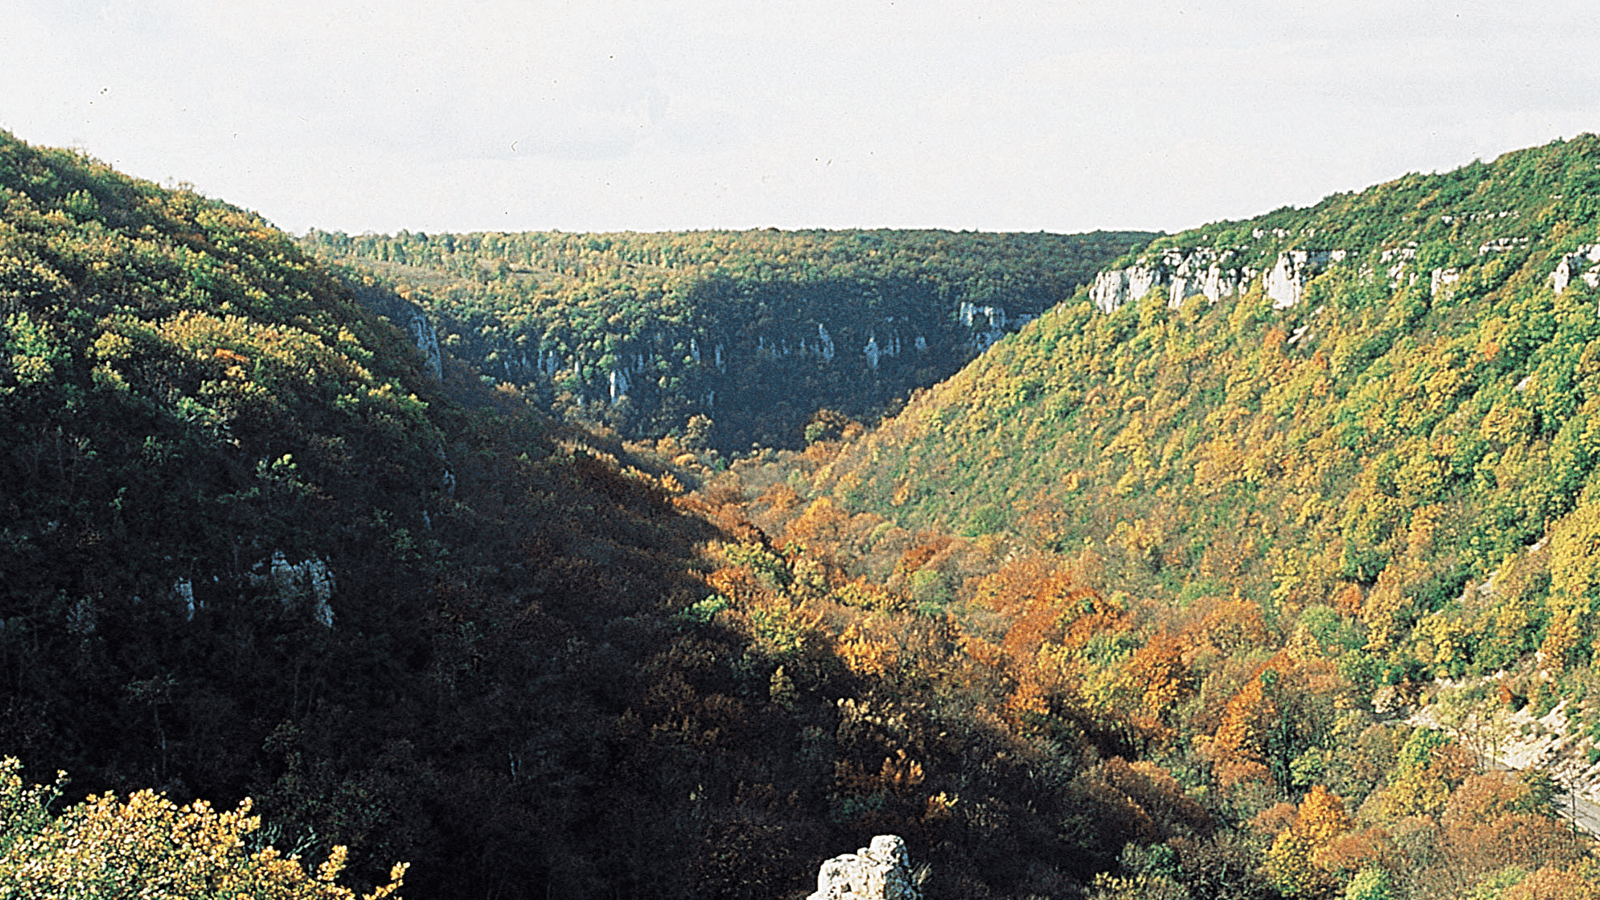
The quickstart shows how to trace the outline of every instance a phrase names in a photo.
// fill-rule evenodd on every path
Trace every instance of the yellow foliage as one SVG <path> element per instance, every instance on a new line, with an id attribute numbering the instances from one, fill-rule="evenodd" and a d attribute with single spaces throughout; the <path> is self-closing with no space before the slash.
<path id="1" fill-rule="evenodd" d="M 354 900 L 355 893 L 334 883 L 345 865 L 346 849 L 339 845 L 311 876 L 296 857 L 285 858 L 272 847 L 248 853 L 245 838 L 260 827 L 260 817 L 251 816 L 248 798 L 235 811 L 218 813 L 202 800 L 180 807 L 153 791 L 139 791 L 122 802 L 112 795 L 92 796 L 52 820 L 43 814 L 42 790 L 23 791 L 19 763 L 10 757 L 0 764 L 0 848 L 0 895 L 11 897 L 132 897 L 179 900 L 197 897 L 268 898 L 275 900 Z M 407 866 L 395 865 L 389 883 L 364 896 L 369 900 L 395 896 Z"/>
<path id="2" fill-rule="evenodd" d="M 950 820 L 954 814 L 954 809 L 959 802 L 959 797 L 942 791 L 935 795 L 927 797 L 923 821 L 930 823 Z"/>
<path id="3" fill-rule="evenodd" d="M 1043 690 L 1035 681 L 1029 680 L 1018 685 L 1005 702 L 1005 710 L 1008 718 L 1012 721 L 1021 721 L 1030 716 L 1041 716 L 1049 714 L 1049 706 Z"/>
<path id="4" fill-rule="evenodd" d="M 1586 644 L 1593 639 L 1592 619 L 1595 608 L 1595 598 L 1600 595 L 1600 503 L 1582 505 L 1552 529 L 1550 541 L 1550 593 L 1547 605 L 1549 624 L 1540 651 L 1545 666 L 1559 671 L 1580 660 L 1580 649 L 1589 650 Z"/>
<path id="5" fill-rule="evenodd" d="M 883 587 L 873 583 L 862 577 L 858 578 L 835 589 L 833 593 L 835 599 L 844 605 L 857 607 L 876 612 L 892 612 L 901 611 L 905 605 L 903 598 Z"/>
<path id="6" fill-rule="evenodd" d="M 909 501 L 911 488 L 909 480 L 903 480 L 898 483 L 893 492 L 891 500 L 891 505 L 898 507 Z"/>
<path id="7" fill-rule="evenodd" d="M 840 658 L 852 672 L 865 676 L 881 676 L 897 666 L 897 648 L 890 642 L 874 639 L 865 634 L 857 623 L 852 623 L 837 640 L 837 651 Z"/>
<path id="8" fill-rule="evenodd" d="M 880 768 L 879 779 L 885 788 L 895 791 L 904 791 L 921 785 L 925 777 L 922 765 L 915 760 L 908 757 L 904 749 L 899 749 L 895 756 L 885 758 Z"/>

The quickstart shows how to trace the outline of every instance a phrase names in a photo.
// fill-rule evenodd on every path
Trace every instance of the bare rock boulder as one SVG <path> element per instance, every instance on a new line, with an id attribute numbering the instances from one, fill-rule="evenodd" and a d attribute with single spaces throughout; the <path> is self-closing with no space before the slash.
<path id="1" fill-rule="evenodd" d="M 896 835 L 880 835 L 873 838 L 869 847 L 860 849 L 856 853 L 840 855 L 823 863 L 818 873 L 818 888 L 807 900 L 922 900 L 918 876 L 913 870 L 904 840 Z"/>

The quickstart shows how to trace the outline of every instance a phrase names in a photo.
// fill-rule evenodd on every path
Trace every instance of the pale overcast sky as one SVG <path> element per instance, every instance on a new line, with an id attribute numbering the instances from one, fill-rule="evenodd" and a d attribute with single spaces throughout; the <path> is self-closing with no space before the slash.
<path id="1" fill-rule="evenodd" d="M 144 179 L 191 184 L 293 231 L 648 230 L 704 228 L 899 227 L 1072 232 L 1102 228 L 1180 229 L 1318 200 L 1415 171 L 1438 171 L 1600 128 L 1600 15 L 1590 1 L 1247 0 L 1040 2 L 929 0 L 676 0 L 669 2 L 522 0 L 0 0 L 0 127 L 33 144 L 75 147 Z"/>

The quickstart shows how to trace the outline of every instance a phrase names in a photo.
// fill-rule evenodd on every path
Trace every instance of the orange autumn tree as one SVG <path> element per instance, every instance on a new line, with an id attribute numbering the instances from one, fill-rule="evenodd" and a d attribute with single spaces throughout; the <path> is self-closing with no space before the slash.
<path id="1" fill-rule="evenodd" d="M 1226 787 L 1245 781 L 1272 781 L 1272 774 L 1269 765 L 1269 745 L 1272 733 L 1278 726 L 1281 712 L 1277 698 L 1276 687 L 1283 674 L 1274 664 L 1276 658 L 1260 665 L 1242 687 L 1226 704 L 1221 722 L 1210 742 L 1208 748 L 1218 781 Z"/>
<path id="2" fill-rule="evenodd" d="M 1318 784 L 1310 790 L 1297 809 L 1292 824 L 1277 835 L 1266 854 L 1265 869 L 1269 877 L 1285 896 L 1293 898 L 1310 898 L 1332 896 L 1340 882 L 1331 868 L 1330 850 L 1337 838 L 1349 831 L 1352 824 L 1342 798 Z"/>
<path id="3" fill-rule="evenodd" d="M 974 633 L 967 636 L 967 653 L 974 658 L 1004 670 L 1014 685 L 1004 707 L 1014 721 L 1052 712 L 1058 703 L 1087 712 L 1090 700 L 1084 693 L 1085 680 L 1094 664 L 1081 652 L 1097 639 L 1126 633 L 1130 624 L 1123 604 L 1104 597 L 1083 585 L 1071 568 L 1051 559 L 1037 557 L 1011 561 L 979 584 L 975 598 L 977 607 L 996 616 L 995 626 L 1004 629 L 997 646 Z"/>
<path id="4" fill-rule="evenodd" d="M 1441 848 L 1453 873 L 1470 884 L 1489 873 L 1513 866 L 1532 870 L 1542 866 L 1571 864 L 1581 858 L 1568 826 L 1550 813 L 1550 803 L 1557 787 L 1548 775 L 1537 770 L 1522 772 L 1491 771 L 1468 776 L 1449 796 L 1440 815 Z"/>
<path id="5" fill-rule="evenodd" d="M 1123 665 L 1124 675 L 1139 704 L 1132 713 L 1132 724 L 1143 733 L 1163 737 L 1171 736 L 1172 729 L 1166 722 L 1180 701 L 1193 693 L 1192 675 L 1183 658 L 1184 645 L 1178 636 L 1162 631 L 1149 637 Z"/>

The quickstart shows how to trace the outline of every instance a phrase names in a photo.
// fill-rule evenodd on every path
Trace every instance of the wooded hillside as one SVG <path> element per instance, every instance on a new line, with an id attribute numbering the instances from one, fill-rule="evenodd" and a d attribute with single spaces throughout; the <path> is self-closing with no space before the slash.
<path id="1" fill-rule="evenodd" d="M 1595 338 L 1600 336 L 1600 139 L 1589 135 L 1435 175 L 1415 175 L 1303 208 L 1166 236 L 1116 262 L 1112 270 L 860 439 L 739 471 L 769 527 L 823 533 L 852 571 L 898 585 L 926 612 L 941 610 L 1013 654 L 1009 703 L 1042 729 L 1064 721 L 1120 721 L 1143 736 L 1142 755 L 1158 762 L 1222 821 L 1267 831 L 1256 866 L 1283 895 L 1412 896 L 1520 896 L 1534 863 L 1490 877 L 1477 861 L 1444 881 L 1414 849 L 1449 845 L 1449 805 L 1472 762 L 1430 801 L 1396 799 L 1405 758 L 1453 766 L 1421 743 L 1450 737 L 1396 725 L 1445 678 L 1465 679 L 1454 714 L 1477 754 L 1553 726 L 1531 722 L 1559 708 L 1569 752 L 1556 777 L 1586 785 L 1600 752 L 1600 701 L 1595 693 L 1597 458 Z M 1267 826 L 1274 803 L 1327 804 L 1322 789 L 1338 794 L 1343 824 L 1372 842 L 1359 861 L 1318 857 L 1330 880 L 1300 883 L 1272 855 L 1298 839 L 1291 817 Z M 994 626 L 996 564 L 974 563 L 973 549 L 1051 560 L 1098 603 L 1041 606 L 1011 600 Z M 1368 771 L 1375 741 L 1391 741 L 1400 753 Z M 1095 622 L 1077 638 L 1068 622 Z M 1123 869 L 1136 881 L 1149 860 Z"/>

